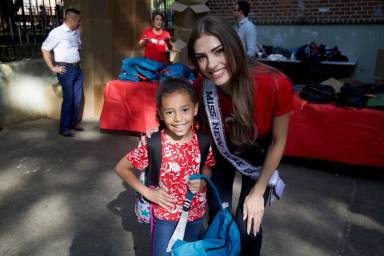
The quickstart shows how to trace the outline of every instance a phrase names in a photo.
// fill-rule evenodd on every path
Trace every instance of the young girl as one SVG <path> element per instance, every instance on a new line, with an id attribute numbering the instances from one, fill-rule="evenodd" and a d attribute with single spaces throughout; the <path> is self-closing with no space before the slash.
<path id="1" fill-rule="evenodd" d="M 188 181 L 188 177 L 193 174 L 200 173 L 200 157 L 199 146 L 196 133 L 193 129 L 194 118 L 197 114 L 198 110 L 197 98 L 193 89 L 187 80 L 168 78 L 161 83 L 157 92 L 156 99 L 157 109 L 160 120 L 166 128 L 161 130 L 162 160 L 160 169 L 159 186 L 153 190 L 140 183 L 133 171 L 134 167 L 142 171 L 148 164 L 147 145 L 139 146 L 122 158 L 116 167 L 117 174 L 134 189 L 154 204 L 153 210 L 154 218 L 154 223 L 152 247 L 153 255 L 171 255 L 166 250 L 167 245 L 180 217 L 187 189 L 195 194 L 190 208 L 184 240 L 189 241 L 197 240 L 201 227 L 206 205 L 205 181 L 201 180 Z M 202 173 L 210 177 L 211 173 L 211 168 L 215 163 L 212 152 L 210 148 Z"/>

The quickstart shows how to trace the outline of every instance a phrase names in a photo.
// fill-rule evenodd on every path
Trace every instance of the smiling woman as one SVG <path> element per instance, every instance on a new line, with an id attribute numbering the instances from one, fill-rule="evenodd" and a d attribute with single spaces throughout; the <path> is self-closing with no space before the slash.
<path id="1" fill-rule="evenodd" d="M 227 61 L 224 54 L 224 48 L 222 44 L 217 37 L 210 35 L 206 35 L 208 36 L 200 37 L 195 43 L 195 53 L 199 68 L 203 75 L 207 78 L 213 81 L 216 85 L 221 87 L 221 89 L 229 92 L 229 85 L 227 82 L 230 78 L 230 74 L 227 65 Z"/>
<path id="2" fill-rule="evenodd" d="M 247 59 L 242 43 L 238 35 L 231 25 L 224 19 L 210 15 L 204 17 L 197 21 L 192 29 L 188 44 L 188 52 L 191 62 L 202 75 L 204 79 L 197 81 L 196 87 L 202 95 L 206 118 L 202 118 L 205 126 L 210 128 L 215 146 L 215 158 L 217 162 L 212 171 L 212 180 L 215 184 L 224 203 L 231 209 L 232 195 L 232 187 L 237 170 L 242 174 L 242 185 L 236 213 L 236 221 L 241 234 L 241 255 L 259 255 L 262 241 L 261 222 L 263 217 L 265 205 L 270 203 L 275 196 L 280 195 L 278 186 L 271 182 L 272 175 L 283 184 L 276 169 L 283 154 L 287 135 L 289 116 L 293 106 L 292 84 L 285 75 L 270 67 Z M 214 203 L 210 203 L 209 213 L 211 221 L 218 210 Z M 211 197 L 208 202 L 214 202 Z"/>

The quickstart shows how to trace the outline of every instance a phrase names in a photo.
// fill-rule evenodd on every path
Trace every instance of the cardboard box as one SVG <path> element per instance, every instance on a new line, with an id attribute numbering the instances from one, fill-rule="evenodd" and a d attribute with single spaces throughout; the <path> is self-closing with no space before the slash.
<path id="1" fill-rule="evenodd" d="M 172 50 L 176 52 L 178 52 L 182 51 L 183 48 L 186 48 L 187 44 L 186 42 L 180 39 L 178 39 L 174 42 L 173 47 L 173 49 Z"/>
<path id="2" fill-rule="evenodd" d="M 326 80 L 325 79 L 322 83 L 321 81 L 321 85 L 328 85 L 332 86 L 335 90 L 336 93 L 340 92 L 340 88 L 342 87 L 344 83 L 341 81 L 334 78 L 330 78 Z"/>
<path id="3" fill-rule="evenodd" d="M 173 26 L 174 32 L 173 38 L 176 40 L 179 39 L 185 42 L 188 42 L 191 31 L 191 28 L 187 28 L 175 25 Z"/>
<path id="4" fill-rule="evenodd" d="M 384 49 L 378 49 L 377 54 L 375 70 L 375 74 L 376 80 L 382 81 L 383 79 L 384 81 Z"/>
<path id="5" fill-rule="evenodd" d="M 368 83 L 360 80 L 357 80 L 351 77 L 349 77 L 347 78 L 339 79 L 339 82 L 340 80 L 343 84 L 358 85 L 363 85 Z"/>
<path id="6" fill-rule="evenodd" d="M 191 28 L 194 22 L 200 17 L 204 15 L 210 11 L 210 9 L 204 4 L 209 0 L 180 0 L 178 1 L 173 3 L 171 7 L 170 8 L 174 11 L 173 18 L 173 22 L 175 26 L 180 26 L 186 28 Z"/>
<path id="7" fill-rule="evenodd" d="M 180 63 L 185 65 L 189 65 L 188 54 L 187 48 L 186 46 L 186 42 L 180 39 L 177 39 L 173 46 L 173 48 L 171 52 L 170 53 L 170 61 L 173 63 Z"/>
<path id="8" fill-rule="evenodd" d="M 188 52 L 186 47 L 179 52 L 175 51 L 171 51 L 170 57 L 170 61 L 173 63 L 179 63 L 183 64 L 187 66 L 191 66 L 190 65 L 188 57 Z"/>
<path id="9" fill-rule="evenodd" d="M 328 85 L 332 86 L 335 90 L 336 94 L 340 92 L 340 88 L 345 84 L 348 84 L 354 86 L 365 85 L 370 83 L 368 83 L 363 81 L 357 80 L 351 77 L 346 78 L 340 79 L 330 78 L 321 82 L 322 85 Z"/>

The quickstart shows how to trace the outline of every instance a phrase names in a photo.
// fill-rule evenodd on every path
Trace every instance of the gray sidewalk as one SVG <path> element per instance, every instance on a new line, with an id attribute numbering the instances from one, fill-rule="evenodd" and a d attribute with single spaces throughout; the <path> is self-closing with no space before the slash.
<path id="1" fill-rule="evenodd" d="M 85 132 L 77 133 L 75 138 L 66 138 L 57 134 L 57 120 L 36 120 L 0 130 L 0 255 L 25 255 L 31 256 L 54 255 L 99 256 L 150 255 L 150 246 L 149 228 L 136 222 L 133 210 L 134 191 L 125 187 L 122 182 L 115 174 L 113 169 L 118 160 L 137 144 L 137 138 L 123 134 L 100 133 L 97 121 L 84 123 Z M 302 164 L 300 160 L 283 161 L 279 169 L 287 184 L 286 191 L 283 198 L 266 211 L 264 222 L 264 240 L 262 251 L 263 256 L 340 255 L 352 256 L 384 255 L 384 180 L 380 178 L 370 178 L 347 174 L 346 166 L 336 166 L 330 171 L 327 165 Z"/>

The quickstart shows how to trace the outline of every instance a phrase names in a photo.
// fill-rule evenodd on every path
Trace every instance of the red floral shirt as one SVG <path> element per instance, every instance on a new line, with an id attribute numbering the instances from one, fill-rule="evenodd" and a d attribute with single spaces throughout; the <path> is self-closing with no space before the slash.
<path id="1" fill-rule="evenodd" d="M 193 130 L 192 138 L 189 143 L 181 144 L 172 142 L 168 139 L 164 130 L 161 131 L 162 154 L 162 158 L 160 170 L 159 186 L 163 189 L 170 195 L 177 199 L 177 201 L 174 205 L 174 207 L 169 210 L 162 208 L 154 203 L 154 216 L 159 219 L 174 221 L 179 221 L 187 190 L 187 180 L 190 175 L 200 173 L 200 157 L 199 146 L 196 133 Z M 206 194 L 204 189 L 204 192 L 195 194 L 190 208 L 188 221 L 192 221 L 197 219 L 203 217 L 206 207 Z M 147 148 L 145 145 L 136 148 L 127 154 L 127 158 L 137 169 L 142 170 L 148 166 Z M 211 147 L 210 149 L 204 166 L 210 167 L 214 166 L 215 162 Z"/>

